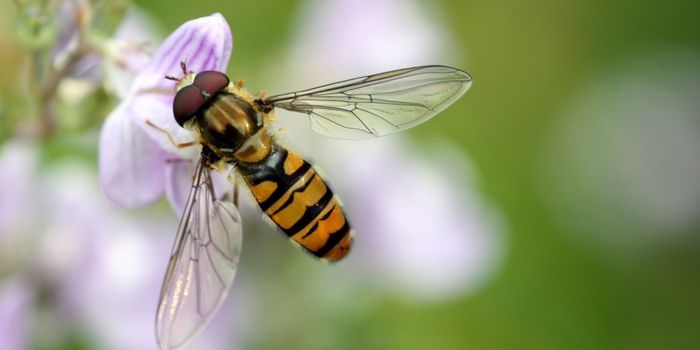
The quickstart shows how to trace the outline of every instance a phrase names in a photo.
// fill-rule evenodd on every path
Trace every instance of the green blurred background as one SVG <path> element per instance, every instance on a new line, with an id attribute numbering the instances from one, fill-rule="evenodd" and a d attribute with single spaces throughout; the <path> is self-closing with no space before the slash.
<path id="1" fill-rule="evenodd" d="M 427 123 L 408 135 L 414 141 L 445 139 L 458 145 L 473 160 L 482 193 L 502 211 L 507 245 L 505 259 L 479 290 L 469 295 L 426 304 L 386 298 L 374 309 L 319 322 L 331 333 L 330 340 L 316 344 L 281 327 L 273 327 L 254 345 L 254 349 L 302 348 L 381 349 L 700 349 L 700 235 L 696 221 L 690 220 L 664 239 L 666 227 L 642 227 L 630 221 L 645 219 L 616 212 L 626 207 L 613 205 L 601 214 L 593 210 L 619 195 L 605 174 L 617 170 L 607 162 L 589 162 L 602 176 L 592 181 L 593 190 L 577 190 L 587 173 L 578 173 L 581 164 L 557 140 L 569 138 L 556 135 L 573 113 L 581 126 L 598 119 L 607 104 L 586 111 L 587 95 L 605 92 L 609 82 L 614 85 L 617 74 L 639 77 L 653 85 L 669 73 L 696 80 L 697 75 L 679 73 L 672 53 L 683 52 L 686 67 L 700 67 L 700 1 L 458 1 L 440 0 L 424 4 L 427 11 L 452 33 L 459 62 L 450 62 L 471 72 L 476 82 L 463 99 L 433 123 Z M 299 17 L 300 1 L 138 1 L 133 1 L 162 23 L 165 34 L 192 18 L 220 12 L 230 21 L 234 38 L 234 49 L 228 73 L 263 88 L 267 82 L 254 79 L 263 75 L 260 58 L 278 55 L 286 50 Z M 6 68 L 20 63 L 21 57 L 0 56 L 2 91 L 7 96 L 17 77 Z M 595 136 L 590 139 L 591 157 L 606 157 L 607 150 Z M 690 81 L 690 96 L 700 99 L 700 80 Z M 616 126 L 623 129 L 639 121 L 633 114 Z M 605 127 L 581 133 L 593 136 L 610 131 Z M 600 187 L 611 197 L 595 196 Z M 699 108 L 689 115 L 697 120 Z M 658 182 L 673 181 L 660 176 Z M 585 141 L 575 147 L 586 147 Z"/>

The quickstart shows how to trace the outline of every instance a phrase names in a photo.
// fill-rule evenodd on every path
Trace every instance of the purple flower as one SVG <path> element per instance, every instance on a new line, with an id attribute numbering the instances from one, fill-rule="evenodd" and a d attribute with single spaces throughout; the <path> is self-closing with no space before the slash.
<path id="1" fill-rule="evenodd" d="M 187 187 L 182 185 L 191 181 L 191 161 L 200 153 L 197 147 L 178 149 L 173 143 L 185 143 L 193 140 L 193 136 L 174 121 L 172 111 L 172 103 L 175 92 L 175 83 L 163 77 L 167 75 L 177 76 L 181 75 L 180 62 L 185 61 L 189 69 L 196 72 L 208 70 L 225 71 L 232 50 L 232 37 L 226 20 L 219 13 L 189 21 L 182 25 L 165 40 L 135 79 L 126 97 L 108 117 L 103 127 L 100 140 L 100 176 L 101 188 L 109 199 L 122 206 L 132 207 L 153 203 L 165 193 L 177 210 L 183 208 Z"/>

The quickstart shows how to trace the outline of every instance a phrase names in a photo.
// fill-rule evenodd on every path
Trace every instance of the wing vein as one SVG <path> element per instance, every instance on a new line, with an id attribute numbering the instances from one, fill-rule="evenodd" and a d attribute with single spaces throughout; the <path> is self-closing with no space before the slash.
<path id="1" fill-rule="evenodd" d="M 341 138 L 357 138 L 376 137 L 400 131 L 417 125 L 431 118 L 457 100 L 471 86 L 471 77 L 465 72 L 458 69 L 445 66 L 419 66 L 366 76 L 325 85 L 292 93 L 271 96 L 261 102 L 264 106 L 275 107 L 307 114 L 312 121 L 312 129 L 322 135 Z"/>

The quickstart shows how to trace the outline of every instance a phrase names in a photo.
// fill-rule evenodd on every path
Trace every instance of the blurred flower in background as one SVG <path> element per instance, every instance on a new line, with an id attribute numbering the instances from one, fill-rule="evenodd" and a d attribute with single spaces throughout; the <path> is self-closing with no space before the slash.
<path id="1" fill-rule="evenodd" d="M 11 142 L 4 145 L 0 159 L 3 180 L 24 178 L 32 180 L 31 185 L 18 187 L 13 191 L 4 191 L 0 205 L 14 209 L 3 213 L 22 213 L 20 217 L 32 220 L 28 224 L 3 227 L 0 233 L 1 247 L 13 247 L 3 253 L 3 274 L 13 275 L 0 286 L 0 325 L 9 325 L 1 331 L 12 335 L 0 338 L 2 349 L 49 348 L 79 340 L 86 346 L 110 349 L 144 349 L 155 348 L 153 325 L 159 291 L 176 225 L 171 216 L 154 211 L 143 215 L 125 215 L 109 205 L 101 195 L 92 169 L 79 161 L 64 161 L 57 164 L 41 164 L 36 147 L 27 143 Z M 207 337 L 194 345 L 212 349 L 226 348 L 242 340 L 243 325 L 233 326 L 233 314 L 225 314 L 218 318 L 219 332 L 207 332 Z M 247 307 L 239 307 L 235 315 L 243 316 Z"/>
<path id="2" fill-rule="evenodd" d="M 551 208 L 560 224 L 574 232 L 590 232 L 594 236 L 578 237 L 581 242 L 592 242 L 597 248 L 619 257 L 641 254 L 645 256 L 661 249 L 685 244 L 690 240 L 697 239 L 697 229 L 700 225 L 700 119 L 700 102 L 696 93 L 700 90 L 700 56 L 696 51 L 670 50 L 623 61 L 589 82 L 585 82 L 582 89 L 573 99 L 563 119 L 555 126 L 551 139 L 547 143 L 541 178 Z M 591 232 L 592 225 L 599 229 Z"/>
<path id="3" fill-rule="evenodd" d="M 439 23 L 438 9 L 430 4 L 412 0 L 408 1 L 392 0 L 368 1 L 333 0 L 329 1 L 310 0 L 304 2 L 297 18 L 298 30 L 291 40 L 292 45 L 285 65 L 277 65 L 295 75 L 287 78 L 298 84 L 317 84 L 346 78 L 371 74 L 368 70 L 379 72 L 410 66 L 433 64 L 446 64 L 456 59 L 459 52 L 452 49 L 454 44 L 449 31 Z M 292 71 L 285 67 L 296 67 Z"/>
<path id="4" fill-rule="evenodd" d="M 36 181 L 37 165 L 37 157 L 36 150 L 18 144 L 6 143 L 0 149 L 2 153 L 0 160 L 0 169 L 2 169 L 2 181 L 0 181 L 0 190 L 3 195 L 0 198 L 0 239 L 3 243 L 0 247 L 0 258 L 2 262 L 1 266 L 3 270 L 16 267 L 20 262 L 11 260 L 18 257 L 24 249 L 31 244 L 31 233 L 36 229 L 36 222 L 34 205 L 38 199 L 29 195 Z"/>

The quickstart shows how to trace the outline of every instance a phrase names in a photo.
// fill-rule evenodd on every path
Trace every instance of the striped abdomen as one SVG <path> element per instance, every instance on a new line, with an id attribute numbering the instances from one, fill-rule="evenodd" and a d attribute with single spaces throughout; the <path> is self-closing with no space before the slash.
<path id="1" fill-rule="evenodd" d="M 269 216 L 286 235 L 317 257 L 333 261 L 342 259 L 349 252 L 352 240 L 350 226 L 337 199 L 325 182 L 309 163 L 296 154 L 287 150 L 273 141 L 272 151 L 264 161 L 254 164 L 238 164 L 241 174 L 265 214 Z"/>

